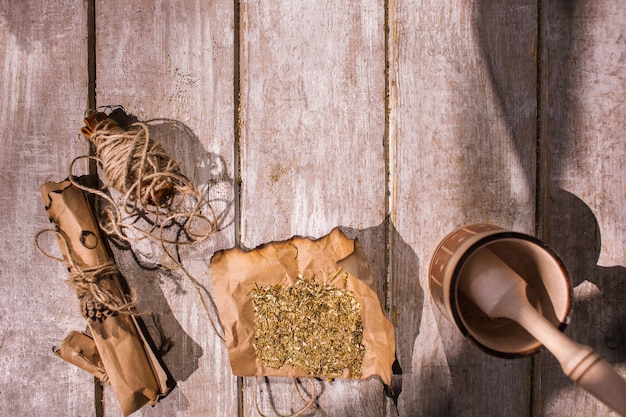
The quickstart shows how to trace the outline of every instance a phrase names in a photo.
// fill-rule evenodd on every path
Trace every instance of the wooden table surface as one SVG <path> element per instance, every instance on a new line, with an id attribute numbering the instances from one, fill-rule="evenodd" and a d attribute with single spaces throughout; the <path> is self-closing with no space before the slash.
<path id="1" fill-rule="evenodd" d="M 79 131 L 86 108 L 120 104 L 144 121 L 153 120 L 152 131 L 182 160 L 186 175 L 211 188 L 223 214 L 223 229 L 183 259 L 190 270 L 210 292 L 210 258 L 215 251 L 236 246 L 247 248 L 297 235 L 318 238 L 337 226 L 362 242 L 375 276 L 375 289 L 396 330 L 398 367 L 394 376 L 395 396 L 388 396 L 380 379 L 314 381 L 320 411 L 310 410 L 304 415 L 350 416 L 616 416 L 561 374 L 557 361 L 545 351 L 519 360 L 494 358 L 474 348 L 439 312 L 429 295 L 427 275 L 430 258 L 440 239 L 459 225 L 485 221 L 542 238 L 561 255 L 571 275 L 574 299 L 567 335 L 594 348 L 626 376 L 626 9 L 620 0 L 537 1 L 281 0 L 242 1 L 0 0 L 0 210 L 7 215 L 0 224 L 0 406 L 5 416 L 117 416 L 121 414 L 111 389 L 103 388 L 104 407 L 97 406 L 100 395 L 91 375 L 56 358 L 51 351 L 71 330 L 85 330 L 74 293 L 65 283 L 66 268 L 36 252 L 35 233 L 49 226 L 39 191 L 42 182 L 66 178 L 71 160 L 90 151 Z M 136 416 L 286 416 L 303 405 L 292 379 L 238 378 L 232 374 L 224 345 L 211 328 L 190 283 L 176 274 L 142 268 L 127 251 L 118 250 L 115 257 L 128 282 L 138 290 L 140 306 L 154 313 L 145 320 L 169 349 L 163 359 L 178 383 L 174 391 L 154 407 L 143 407 Z M 135 250 L 146 261 L 153 255 L 150 245 L 136 245 Z M 87 173 L 86 163 L 78 163 L 75 173 Z"/>

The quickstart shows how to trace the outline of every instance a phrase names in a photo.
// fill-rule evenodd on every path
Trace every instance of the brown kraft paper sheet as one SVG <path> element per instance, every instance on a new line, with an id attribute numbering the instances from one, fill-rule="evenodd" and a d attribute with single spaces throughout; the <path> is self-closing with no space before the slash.
<path id="1" fill-rule="evenodd" d="M 358 241 L 348 238 L 336 227 L 327 235 L 317 240 L 298 237 L 282 242 L 272 242 L 250 251 L 234 248 L 217 252 L 211 259 L 211 278 L 220 320 L 223 327 L 231 365 L 234 375 L 249 376 L 324 377 L 324 375 L 310 375 L 299 369 L 288 367 L 277 369 L 267 367 L 256 358 L 254 345 L 255 333 L 253 303 L 249 293 L 255 286 L 264 287 L 273 284 L 294 285 L 300 276 L 314 276 L 320 282 L 327 282 L 342 269 L 348 273 L 345 288 L 353 292 L 361 305 L 361 314 L 363 325 L 363 342 L 365 349 L 361 380 L 377 374 L 387 386 L 391 380 L 391 368 L 395 358 L 394 328 L 383 312 L 376 294 L 369 286 L 373 281 L 372 273 Z M 332 286 L 342 287 L 344 283 L 331 281 Z"/>
<path id="2" fill-rule="evenodd" d="M 111 385 L 124 416 L 128 416 L 146 404 L 154 404 L 172 389 L 167 373 L 152 350 L 132 315 L 123 313 L 115 313 L 102 316 L 100 320 L 88 319 L 88 324 L 93 341 L 71 333 L 55 353 L 65 359 L 92 373 Z M 71 273 L 74 268 L 87 269 L 97 267 L 111 262 L 108 252 L 101 237 L 94 215 L 83 191 L 66 180 L 59 183 L 51 182 L 45 183 L 41 188 L 48 216 L 56 228 L 57 236 L 66 266 Z M 96 284 L 120 299 L 124 299 L 119 283 L 119 277 L 115 274 L 102 276 Z M 103 366 L 105 377 L 101 375 Z M 77 291 L 79 297 L 85 296 Z"/>

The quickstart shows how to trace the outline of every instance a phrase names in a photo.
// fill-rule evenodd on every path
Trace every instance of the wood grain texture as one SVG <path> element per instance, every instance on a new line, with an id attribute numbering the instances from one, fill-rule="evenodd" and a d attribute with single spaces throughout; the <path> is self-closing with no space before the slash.
<path id="1" fill-rule="evenodd" d="M 78 415 L 89 416 L 94 414 L 94 388 L 93 377 L 56 357 L 52 351 L 71 330 L 85 330 L 86 324 L 80 313 L 75 292 L 63 282 L 69 274 L 62 264 L 46 258 L 37 252 L 34 245 L 35 234 L 40 230 L 50 228 L 39 188 L 45 181 L 59 181 L 65 178 L 71 158 L 88 152 L 87 144 L 78 136 L 74 126 L 81 121 L 87 99 L 86 10 L 82 2 L 58 1 L 53 3 L 0 1 L 0 177 L 1 185 L 0 208 L 5 217 L 0 224 L 0 290 L 2 301 L 0 305 L 0 367 L 0 406 L 4 415 Z M 60 255 L 56 241 L 51 234 L 42 236 L 41 245 L 56 256 Z"/>
<path id="2" fill-rule="evenodd" d="M 455 228 L 467 223 L 486 222 L 529 233 L 534 231 L 536 104 L 536 2 L 470 2 L 462 0 L 450 2 L 422 2 L 398 1 L 393 16 L 394 65 L 391 80 L 393 100 L 390 141 L 392 191 L 391 219 L 403 246 L 392 245 L 392 307 L 398 311 L 399 359 L 402 370 L 402 391 L 398 404 L 400 415 L 423 416 L 523 416 L 529 414 L 529 386 L 530 358 L 513 361 L 490 357 L 467 343 L 456 328 L 444 319 L 430 299 L 427 280 L 430 258 L 438 242 Z M 416 261 L 406 264 L 405 244 L 413 251 Z"/>
<path id="3" fill-rule="evenodd" d="M 182 262 L 203 289 L 203 297 L 207 300 L 210 293 L 209 261 L 214 251 L 234 246 L 234 95 L 234 44 L 234 9 L 232 1 L 209 2 L 188 0 L 181 2 L 148 2 L 98 1 L 96 7 L 97 105 L 123 105 L 128 112 L 149 123 L 152 136 L 163 144 L 172 157 L 181 162 L 181 171 L 190 178 L 199 189 L 206 191 L 221 220 L 221 230 L 206 241 L 182 252 Z M 237 379 L 231 372 L 225 347 L 212 328 L 198 295 L 190 282 L 180 271 L 152 271 L 139 265 L 151 267 L 164 256 L 157 243 L 143 241 L 132 246 L 140 265 L 127 252 L 117 252 L 116 257 L 129 283 L 138 290 L 139 306 L 153 312 L 145 321 L 157 345 L 169 349 L 162 359 L 178 383 L 173 392 L 153 408 L 145 407 L 136 414 L 162 416 L 238 415 Z M 105 416 L 118 415 L 119 411 L 111 390 L 107 390 Z"/>
<path id="4" fill-rule="evenodd" d="M 574 302 L 567 334 L 573 339 L 592 347 L 626 377 L 626 235 L 624 227 L 626 223 L 626 146 L 626 109 L 624 105 L 626 94 L 626 15 L 620 2 L 606 0 L 597 2 L 581 1 L 569 4 L 546 3 L 541 18 L 543 45 L 541 146 L 543 150 L 541 164 L 545 186 L 543 201 L 544 238 L 561 254 L 572 277 Z M 563 376 L 557 363 L 547 355 L 542 358 L 541 415 L 563 415 L 561 410 L 571 410 L 569 414 L 577 416 L 601 416 L 617 415 Z"/>
<path id="5" fill-rule="evenodd" d="M 274 240 L 283 240 L 295 235 L 318 238 L 337 226 L 343 226 L 350 234 L 363 240 L 369 259 L 377 272 L 376 281 L 380 296 L 384 283 L 385 154 L 384 143 L 385 98 L 384 5 L 381 1 L 363 0 L 346 3 L 327 1 L 246 1 L 241 3 L 241 218 L 242 244 L 249 248 Z M 320 406 L 328 415 L 375 416 L 384 415 L 384 397 L 382 384 L 376 378 L 361 382 L 336 380 L 331 383 L 315 382 Z M 247 378 L 245 386 L 245 415 L 258 415 L 254 405 L 254 395 L 262 413 L 295 413 L 303 404 L 289 379 L 271 378 L 268 385 L 262 378 L 256 386 L 253 378 Z M 302 382 L 304 389 L 309 389 L 307 382 Z"/>
<path id="6" fill-rule="evenodd" d="M 328 416 L 495 416 L 576 417 L 616 415 L 564 377 L 556 361 L 547 353 L 514 360 L 496 359 L 471 346 L 432 304 L 427 281 L 429 262 L 437 243 L 457 226 L 473 222 L 488 222 L 541 237 L 560 254 L 572 276 L 574 303 L 567 335 L 594 348 L 626 376 L 626 147 L 626 65 L 626 13 L 618 0 L 560 2 L 497 0 L 376 0 L 146 1 L 96 0 L 96 105 L 121 105 L 150 125 L 150 131 L 182 165 L 182 171 L 210 196 L 220 216 L 221 231 L 200 246 L 182 251 L 183 262 L 201 285 L 204 298 L 210 296 L 209 261 L 214 251 L 238 245 L 248 248 L 297 235 L 317 238 L 338 226 L 362 242 L 375 276 L 375 288 L 396 328 L 397 366 L 390 397 L 379 381 L 313 380 L 318 406 Z M 62 281 L 68 276 L 65 268 L 35 252 L 34 233 L 48 226 L 38 187 L 45 181 L 65 178 L 70 160 L 89 151 L 78 132 L 88 98 L 87 2 L 0 2 L 0 184 L 0 207 L 8 216 L 0 226 L 0 347 L 0 406 L 6 415 L 95 415 L 93 377 L 53 356 L 51 349 L 71 330 L 85 329 L 72 292 Z M 135 414 L 145 416 L 248 416 L 269 415 L 289 415 L 303 406 L 297 390 L 312 394 L 308 380 L 236 378 L 231 371 L 225 347 L 211 327 L 194 288 L 180 272 L 153 268 L 164 258 L 160 246 L 146 241 L 133 244 L 132 251 L 115 248 L 116 263 L 139 295 L 139 306 L 153 313 L 142 317 L 178 385 L 166 399 Z M 104 416 L 120 416 L 114 393 L 106 388 Z M 57 242 L 45 235 L 41 244 L 55 254 Z M 312 409 L 304 415 L 324 415 Z"/>

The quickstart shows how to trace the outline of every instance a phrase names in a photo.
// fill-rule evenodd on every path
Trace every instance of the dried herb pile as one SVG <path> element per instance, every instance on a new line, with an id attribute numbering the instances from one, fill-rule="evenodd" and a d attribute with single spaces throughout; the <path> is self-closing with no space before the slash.
<path id="1" fill-rule="evenodd" d="M 314 278 L 301 278 L 293 285 L 272 285 L 262 288 L 257 286 L 250 291 L 254 306 L 255 336 L 256 357 L 266 366 L 277 369 L 287 366 L 297 367 L 312 375 L 332 378 L 342 376 L 345 369 L 349 369 L 352 378 L 360 378 L 365 349 L 362 343 L 363 329 L 360 304 L 352 291 L 337 288 L 331 285 L 317 282 Z"/>

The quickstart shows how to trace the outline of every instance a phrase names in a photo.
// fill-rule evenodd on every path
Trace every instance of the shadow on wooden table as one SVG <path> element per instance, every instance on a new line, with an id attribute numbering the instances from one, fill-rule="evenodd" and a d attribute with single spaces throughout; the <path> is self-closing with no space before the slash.
<path id="1" fill-rule="evenodd" d="M 578 85 L 581 58 L 577 56 L 573 44 L 580 34 L 574 32 L 582 27 L 576 23 L 576 8 L 583 6 L 588 0 L 539 3 L 533 0 L 480 0 L 474 4 L 473 22 L 483 60 L 499 106 L 505 119 L 511 144 L 523 169 L 526 184 L 544 189 L 532 190 L 537 198 L 546 198 L 536 203 L 539 208 L 537 221 L 542 224 L 543 239 L 560 255 L 570 275 L 575 294 L 571 316 L 572 322 L 565 332 L 574 340 L 591 346 L 609 361 L 614 363 L 626 361 L 626 268 L 619 266 L 602 267 L 598 265 L 601 248 L 601 231 L 592 210 L 577 196 L 559 188 L 560 180 L 567 175 L 561 161 L 563 152 L 577 152 L 578 133 L 573 133 L 573 122 L 578 117 L 576 103 L 582 86 Z M 563 375 L 557 362 L 548 353 L 543 352 L 544 361 L 540 361 L 541 383 L 539 396 L 548 399 L 573 383 Z M 478 200 L 470 200 L 466 202 L 468 211 L 474 209 Z M 474 166 L 467 166 L 468 178 L 472 178 Z M 493 168 L 499 173 L 501 168 L 494 159 Z M 535 145 L 542 147 L 537 157 Z M 501 139 L 496 137 L 494 143 L 501 144 Z M 482 121 L 477 113 L 475 123 Z M 452 364 L 456 361 L 455 357 L 449 359 Z M 500 185 L 506 191 L 507 184 Z"/>
<path id="2" fill-rule="evenodd" d="M 403 375 L 411 374 L 414 343 L 419 331 L 422 316 L 424 300 L 424 292 L 419 281 L 419 259 L 412 247 L 406 243 L 391 221 L 387 224 L 383 223 L 373 227 L 359 230 L 341 227 L 348 237 L 357 238 L 362 245 L 375 278 L 375 287 L 381 303 L 391 320 L 395 328 L 396 360 L 392 370 L 392 386 L 387 390 L 387 394 L 396 403 L 403 390 Z M 387 290 L 391 295 L 391 306 L 385 306 Z M 386 282 L 387 270 L 391 273 L 390 282 Z M 385 243 L 390 246 L 387 250 Z"/>
<path id="3" fill-rule="evenodd" d="M 600 353 L 610 362 L 626 362 L 626 268 L 622 266 L 603 267 L 597 264 L 601 250 L 601 232 L 597 221 L 591 209 L 576 195 L 561 189 L 555 189 L 550 192 L 546 220 L 546 229 L 551 231 L 546 241 L 561 257 L 569 273 L 575 292 L 577 287 L 589 283 L 599 290 L 592 292 L 590 296 L 580 300 L 575 299 L 572 311 L 572 328 L 588 329 L 591 324 L 600 325 L 602 330 L 594 332 L 577 332 L 578 341 L 590 345 Z M 604 340 L 593 340 L 600 333 L 604 335 Z"/>
<path id="4" fill-rule="evenodd" d="M 170 156 L 180 163 L 181 172 L 189 178 L 197 189 L 202 192 L 208 200 L 214 210 L 219 230 L 223 230 L 234 223 L 234 181 L 228 174 L 226 163 L 221 156 L 212 152 L 206 151 L 199 139 L 189 127 L 181 122 L 169 119 L 154 119 L 146 122 L 149 126 L 152 137 L 162 143 Z"/>

